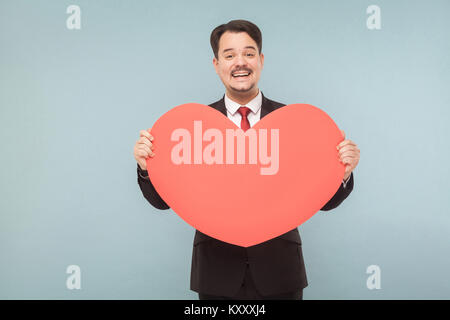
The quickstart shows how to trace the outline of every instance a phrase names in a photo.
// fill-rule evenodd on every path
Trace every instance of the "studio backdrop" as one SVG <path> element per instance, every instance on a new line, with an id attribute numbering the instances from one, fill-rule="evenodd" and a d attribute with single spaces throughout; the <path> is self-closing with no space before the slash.
<path id="1" fill-rule="evenodd" d="M 327 112 L 361 151 L 361 159 L 354 173 L 354 191 L 336 210 L 318 213 L 300 227 L 309 286 L 304 290 L 304 299 L 450 299 L 450 202 L 449 193 L 450 81 L 450 1 L 418 1 L 357 0 L 335 1 L 95 1 L 79 0 L 49 1 L 1 0 L 0 5 L 0 134 L 1 140 L 0 195 L 0 299 L 198 299 L 197 294 L 189 289 L 194 228 L 187 224 L 171 210 L 156 210 L 144 199 L 138 185 L 133 148 L 141 130 L 150 128 L 159 117 L 175 106 L 190 102 L 209 104 L 222 98 L 225 90 L 213 67 L 209 36 L 215 27 L 236 18 L 254 22 L 262 31 L 265 60 L 259 87 L 266 97 L 285 104 L 300 103 L 312 104 Z"/>

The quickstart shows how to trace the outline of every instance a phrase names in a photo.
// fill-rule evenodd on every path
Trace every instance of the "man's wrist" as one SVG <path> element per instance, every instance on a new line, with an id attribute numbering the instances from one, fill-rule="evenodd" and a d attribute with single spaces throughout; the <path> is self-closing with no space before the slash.
<path id="1" fill-rule="evenodd" d="M 148 171 L 147 170 L 143 170 L 139 165 L 139 163 L 137 166 L 138 174 L 142 179 L 149 180 L 148 173 Z"/>
<path id="2" fill-rule="evenodd" d="M 346 186 L 350 179 L 351 175 L 351 174 L 345 179 L 344 177 L 342 183 L 344 188 L 346 188 Z"/>

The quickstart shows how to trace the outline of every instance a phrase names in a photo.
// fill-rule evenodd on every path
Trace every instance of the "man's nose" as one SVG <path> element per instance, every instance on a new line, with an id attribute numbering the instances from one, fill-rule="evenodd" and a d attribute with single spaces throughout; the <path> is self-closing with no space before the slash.
<path id="1" fill-rule="evenodd" d="M 241 66 L 245 66 L 247 65 L 247 61 L 245 57 L 243 56 L 245 55 L 238 55 L 236 61 L 236 65 Z"/>

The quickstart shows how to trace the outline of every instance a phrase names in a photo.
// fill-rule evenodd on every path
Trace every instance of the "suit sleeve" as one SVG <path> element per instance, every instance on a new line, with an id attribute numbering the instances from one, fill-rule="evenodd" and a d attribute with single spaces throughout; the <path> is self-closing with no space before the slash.
<path id="1" fill-rule="evenodd" d="M 140 169 L 139 165 L 137 165 L 137 176 L 138 184 L 140 188 L 145 199 L 154 207 L 162 210 L 166 210 L 170 208 L 160 196 L 155 189 L 151 181 L 150 180 L 146 171 Z"/>
<path id="2" fill-rule="evenodd" d="M 339 188 L 335 194 L 320 210 L 324 211 L 328 211 L 333 209 L 339 206 L 349 195 L 352 192 L 354 184 L 353 174 L 352 172 L 350 178 L 346 184 L 346 187 L 342 182 Z"/>

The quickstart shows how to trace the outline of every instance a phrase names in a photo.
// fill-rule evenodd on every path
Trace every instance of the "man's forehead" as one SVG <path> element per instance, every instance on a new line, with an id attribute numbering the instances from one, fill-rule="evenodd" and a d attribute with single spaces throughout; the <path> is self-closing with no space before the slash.
<path id="1" fill-rule="evenodd" d="M 221 37 L 219 41 L 219 46 L 222 46 L 221 51 L 224 52 L 237 49 L 236 45 L 237 45 L 236 37 L 232 37 L 235 35 L 239 36 L 241 38 L 243 37 L 248 39 L 250 42 L 242 49 L 250 49 L 257 50 L 256 46 L 256 42 L 245 32 L 234 32 L 226 31 Z M 226 41 L 228 43 L 222 43 Z"/>

